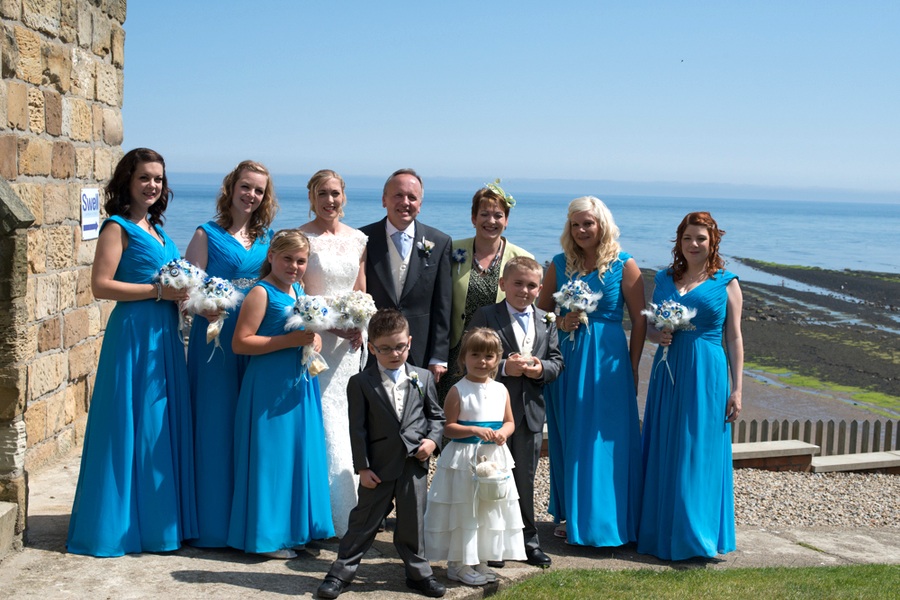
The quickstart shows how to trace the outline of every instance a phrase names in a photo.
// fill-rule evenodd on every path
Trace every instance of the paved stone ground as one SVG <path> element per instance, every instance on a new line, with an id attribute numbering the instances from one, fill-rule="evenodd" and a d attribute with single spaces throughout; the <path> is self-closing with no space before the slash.
<path id="1" fill-rule="evenodd" d="M 236 551 L 187 548 L 172 553 L 133 555 L 105 560 L 65 553 L 65 539 L 80 457 L 75 454 L 32 475 L 30 483 L 29 527 L 26 550 L 6 557 L 0 564 L 0 598 L 55 600 L 65 598 L 211 598 L 222 599 L 311 597 L 335 556 L 337 544 L 333 542 L 317 544 L 292 561 L 265 560 Z M 540 530 L 544 549 L 555 560 L 552 568 L 651 569 L 675 569 L 696 568 L 717 569 L 780 566 L 828 566 L 873 563 L 900 564 L 900 538 L 895 529 L 790 528 L 776 531 L 744 527 L 738 529 L 738 550 L 715 561 L 686 561 L 671 563 L 636 553 L 633 546 L 600 549 L 569 546 L 552 535 L 552 523 L 543 523 Z M 359 577 L 341 598 L 421 598 L 405 588 L 402 566 L 393 547 L 390 531 L 381 534 L 360 568 Z M 436 576 L 448 585 L 447 599 L 479 598 L 540 571 L 522 563 L 506 563 L 499 583 L 485 588 L 470 588 L 447 581 L 444 565 L 435 565 Z"/>

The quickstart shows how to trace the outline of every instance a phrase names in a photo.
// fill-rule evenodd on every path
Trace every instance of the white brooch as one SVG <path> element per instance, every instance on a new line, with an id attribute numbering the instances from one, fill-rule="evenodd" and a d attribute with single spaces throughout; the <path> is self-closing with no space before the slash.
<path id="1" fill-rule="evenodd" d="M 421 382 L 419 378 L 417 373 L 413 371 L 409 376 L 410 383 L 418 390 L 420 396 L 424 398 L 424 390 Z"/>

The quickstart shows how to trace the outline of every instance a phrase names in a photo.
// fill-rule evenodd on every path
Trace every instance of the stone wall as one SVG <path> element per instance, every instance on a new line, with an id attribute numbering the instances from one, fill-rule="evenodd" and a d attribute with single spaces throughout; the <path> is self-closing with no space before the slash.
<path id="1" fill-rule="evenodd" d="M 28 471 L 70 451 L 81 442 L 103 331 L 112 303 L 95 302 L 89 286 L 95 241 L 82 241 L 80 227 L 80 194 L 82 187 L 102 187 L 121 155 L 123 80 L 126 0 L 0 0 L 0 175 L 7 184 L 0 180 L 0 500 L 18 504 L 16 531 L 20 543 L 25 526 Z"/>

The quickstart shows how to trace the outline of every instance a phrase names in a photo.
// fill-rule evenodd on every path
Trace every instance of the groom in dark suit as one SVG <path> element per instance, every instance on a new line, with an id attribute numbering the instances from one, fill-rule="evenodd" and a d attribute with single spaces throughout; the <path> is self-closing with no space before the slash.
<path id="1" fill-rule="evenodd" d="M 368 237 L 365 268 L 366 290 L 373 298 L 377 309 L 394 308 L 400 310 L 408 321 L 412 344 L 409 354 L 409 362 L 417 367 L 430 369 L 436 382 L 446 370 L 449 351 L 449 330 L 451 295 L 450 255 L 452 242 L 449 236 L 416 220 L 424 195 L 422 180 L 413 169 L 402 169 L 393 173 L 385 183 L 382 200 L 387 213 L 386 218 L 360 228 Z M 374 362 L 370 355 L 369 365 Z"/>

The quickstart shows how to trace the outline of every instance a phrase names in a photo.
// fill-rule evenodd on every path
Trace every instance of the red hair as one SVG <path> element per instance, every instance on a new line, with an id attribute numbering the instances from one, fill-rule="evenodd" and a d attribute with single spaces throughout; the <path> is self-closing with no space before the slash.
<path id="1" fill-rule="evenodd" d="M 712 278 L 718 270 L 724 268 L 724 261 L 719 254 L 719 247 L 722 236 L 727 232 L 718 228 L 717 224 L 709 212 L 702 211 L 687 214 L 678 226 L 673 251 L 673 263 L 669 270 L 675 281 L 679 280 L 687 269 L 687 263 L 681 248 L 681 242 L 686 228 L 692 225 L 706 228 L 709 236 L 709 254 L 707 259 L 706 270 L 707 275 Z"/>

